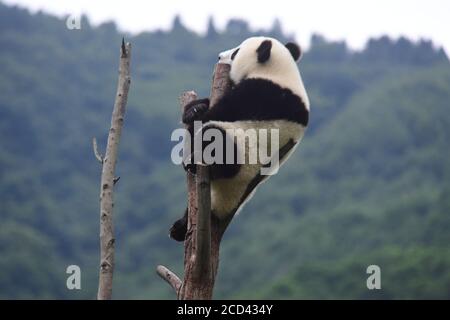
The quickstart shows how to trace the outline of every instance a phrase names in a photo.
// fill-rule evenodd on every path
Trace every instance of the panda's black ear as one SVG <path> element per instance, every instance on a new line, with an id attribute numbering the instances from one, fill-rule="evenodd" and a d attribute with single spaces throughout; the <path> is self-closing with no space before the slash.
<path id="1" fill-rule="evenodd" d="M 272 45 L 272 42 L 269 40 L 264 40 L 260 45 L 256 51 L 257 52 L 258 60 L 259 63 L 263 63 L 267 61 L 270 57 Z"/>
<path id="2" fill-rule="evenodd" d="M 300 59 L 302 53 L 300 48 L 297 44 L 290 42 L 285 45 L 286 47 L 290 52 L 294 60 L 297 61 Z"/>

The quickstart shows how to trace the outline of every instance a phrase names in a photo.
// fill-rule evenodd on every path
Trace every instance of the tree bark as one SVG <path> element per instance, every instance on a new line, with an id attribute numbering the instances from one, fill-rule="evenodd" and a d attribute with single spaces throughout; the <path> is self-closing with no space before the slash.
<path id="1" fill-rule="evenodd" d="M 99 300 L 111 299 L 114 267 L 114 242 L 115 244 L 113 221 L 113 194 L 114 184 L 120 179 L 115 177 L 115 169 L 119 144 L 125 113 L 128 94 L 131 80 L 130 75 L 130 61 L 131 47 L 130 43 L 125 44 L 123 39 L 122 42 L 119 69 L 118 85 L 111 122 L 111 126 L 109 131 L 105 157 L 103 158 L 98 151 L 95 139 L 93 141 L 95 157 L 102 163 L 102 170 L 100 192 L 100 261 L 99 282 L 97 298 Z"/>
<path id="2" fill-rule="evenodd" d="M 177 294 L 177 298 L 181 300 L 204 299 L 212 299 L 213 292 L 219 261 L 219 249 L 222 236 L 232 217 L 225 220 L 220 220 L 211 215 L 211 197 L 209 167 L 204 165 L 198 165 L 196 175 L 187 173 L 188 205 L 188 228 L 185 242 L 184 271 L 184 279 L 180 289 L 171 282 L 166 272 L 159 272 L 168 268 L 161 266 L 158 267 L 158 274 L 172 285 Z M 216 102 L 221 98 L 230 87 L 229 74 L 230 66 L 225 64 L 216 64 L 214 73 L 210 98 L 210 107 L 213 107 Z M 190 91 L 182 94 L 180 101 L 182 108 L 197 98 L 195 92 Z"/>
<path id="3" fill-rule="evenodd" d="M 192 178 L 188 172 L 188 231 L 185 243 L 185 275 L 179 298 L 183 300 L 202 299 L 211 299 L 213 294 L 213 290 L 218 267 L 220 240 L 223 233 L 217 234 L 219 230 L 216 225 L 219 219 L 211 219 L 211 199 L 209 166 L 198 165 L 195 177 L 196 183 L 189 182 Z M 225 64 L 216 64 L 214 72 L 210 97 L 210 108 L 217 102 L 229 88 L 230 84 L 229 79 L 229 74 L 230 66 Z M 212 228 L 212 221 L 214 221 L 214 227 Z"/>

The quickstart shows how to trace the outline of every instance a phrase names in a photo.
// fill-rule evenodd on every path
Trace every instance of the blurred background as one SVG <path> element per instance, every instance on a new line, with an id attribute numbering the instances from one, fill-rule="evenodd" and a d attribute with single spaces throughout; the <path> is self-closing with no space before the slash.
<path id="1" fill-rule="evenodd" d="M 114 277 L 114 298 L 175 299 L 172 289 L 155 274 L 155 266 L 162 263 L 182 275 L 183 246 L 167 238 L 168 228 L 183 212 L 186 200 L 184 171 L 170 161 L 171 132 L 180 126 L 179 93 L 192 89 L 207 97 L 217 53 L 235 46 L 249 36 L 262 34 L 300 43 L 305 53 L 299 65 L 311 102 L 311 124 L 300 147 L 270 183 L 264 184 L 228 229 L 222 244 L 221 261 L 215 292 L 215 298 L 332 299 L 450 299 L 450 78 L 448 22 L 450 3 L 443 1 L 378 1 L 370 4 L 360 1 L 322 1 L 230 2 L 176 1 L 155 6 L 138 1 L 76 1 L 9 1 L 0 3 L 0 299 L 27 298 L 92 299 L 96 296 L 99 258 L 98 226 L 100 166 L 92 154 L 91 137 L 97 137 L 102 150 L 105 145 L 116 88 L 119 47 L 123 35 L 132 45 L 132 81 L 117 170 L 120 179 L 115 194 L 116 269 Z M 381 290 L 366 289 L 366 267 L 373 264 L 381 266 Z M 66 289 L 67 265 L 80 265 L 82 290 Z M 78 18 L 81 29 L 67 29 L 67 16 Z"/>

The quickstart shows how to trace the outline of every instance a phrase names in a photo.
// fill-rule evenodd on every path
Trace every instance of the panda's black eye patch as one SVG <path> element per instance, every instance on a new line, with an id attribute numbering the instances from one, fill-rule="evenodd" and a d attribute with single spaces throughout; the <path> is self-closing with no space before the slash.
<path id="1" fill-rule="evenodd" d="M 237 49 L 233 52 L 231 56 L 231 60 L 235 60 L 234 59 L 239 50 L 239 48 Z"/>

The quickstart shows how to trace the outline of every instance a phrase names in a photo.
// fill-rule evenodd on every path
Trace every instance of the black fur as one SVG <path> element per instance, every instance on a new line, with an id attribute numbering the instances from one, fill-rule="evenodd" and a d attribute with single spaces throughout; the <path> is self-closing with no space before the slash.
<path id="1" fill-rule="evenodd" d="M 183 217 L 175 222 L 171 228 L 169 234 L 171 238 L 177 241 L 184 241 L 186 236 L 187 230 L 187 220 L 188 210 L 186 207 Z M 233 216 L 242 203 L 244 202 L 251 193 L 263 180 L 265 176 L 258 174 L 249 184 L 237 207 L 232 211 L 227 219 L 230 221 Z M 289 151 L 295 146 L 297 142 L 291 139 L 282 147 L 281 146 L 279 153 L 280 161 L 282 161 Z M 265 167 L 269 167 L 266 164 Z"/>
<path id="2" fill-rule="evenodd" d="M 233 138 L 226 134 L 225 130 L 216 126 L 212 125 L 207 125 L 203 130 L 211 129 L 214 128 L 218 130 L 222 133 L 223 148 L 222 151 L 223 159 L 222 164 L 215 164 L 210 166 L 210 179 L 212 180 L 224 178 L 231 178 L 238 174 L 240 168 L 240 164 L 238 164 L 238 151 L 236 143 Z M 226 161 L 227 157 L 227 153 L 226 149 L 228 144 L 227 140 L 232 140 L 229 142 L 232 142 L 234 147 L 233 155 L 233 159 L 231 164 L 227 164 Z M 205 141 L 203 144 L 203 151 L 208 144 L 212 143 L 212 141 Z"/>
<path id="3" fill-rule="evenodd" d="M 291 90 L 283 88 L 269 80 L 261 79 L 248 79 L 242 81 L 232 89 L 211 108 L 207 109 L 209 103 L 209 99 L 201 99 L 193 101 L 185 107 L 185 111 L 183 115 L 183 121 L 188 124 L 196 120 L 200 120 L 206 122 L 211 120 L 232 122 L 236 121 L 257 120 L 285 120 L 295 122 L 307 126 L 309 119 L 309 113 L 303 101 L 295 94 Z M 228 164 L 217 164 L 212 167 L 212 178 L 230 178 L 238 173 L 240 166 Z M 184 168 L 190 172 L 195 174 L 196 170 L 195 166 L 192 162 L 185 164 Z M 189 125 L 189 130 L 192 138 L 193 136 L 193 125 Z M 221 128 L 215 127 L 222 132 L 225 138 L 222 140 L 229 138 Z M 212 142 L 204 141 L 202 150 Z M 237 156 L 237 149 L 235 144 L 235 159 Z M 226 154 L 224 149 L 223 153 L 226 160 Z M 192 154 L 194 146 L 192 142 Z"/>
<path id="4" fill-rule="evenodd" d="M 185 238 L 187 231 L 187 220 L 188 210 L 186 207 L 183 217 L 175 222 L 172 226 L 169 231 L 169 237 L 173 239 L 180 242 L 185 240 Z"/>
<path id="5" fill-rule="evenodd" d="M 237 49 L 233 52 L 231 56 L 231 60 L 234 60 L 235 57 L 239 51 L 239 48 Z"/>
<path id="6" fill-rule="evenodd" d="M 272 42 L 269 40 L 264 40 L 260 45 L 256 51 L 257 53 L 257 58 L 259 63 L 263 63 L 267 61 L 270 57 L 272 45 Z"/>
<path id="7" fill-rule="evenodd" d="M 224 178 L 233 178 L 239 171 L 241 165 L 237 163 L 238 157 L 238 151 L 236 143 L 233 138 L 226 134 L 224 129 L 213 125 L 209 125 L 202 128 L 202 137 L 206 130 L 211 129 L 217 129 L 222 135 L 223 147 L 222 152 L 223 158 L 221 163 L 210 164 L 210 179 L 212 180 Z M 226 149 L 229 142 L 226 141 L 230 139 L 234 146 L 232 163 L 228 164 L 226 163 L 227 155 L 227 151 Z M 193 157 L 192 155 L 190 163 L 183 163 L 184 169 L 194 174 L 196 173 L 196 166 L 193 162 Z M 210 144 L 214 142 L 214 138 L 212 141 L 202 141 L 202 151 Z M 191 135 L 191 141 L 194 142 L 195 138 L 193 136 L 193 125 L 189 126 L 189 131 Z M 194 151 L 194 143 L 191 143 L 191 155 Z M 213 150 L 212 156 L 215 157 L 215 150 Z"/>
<path id="8" fill-rule="evenodd" d="M 295 122 L 307 126 L 309 119 L 309 113 L 304 103 L 301 98 L 288 89 L 283 88 L 271 81 L 263 79 L 248 79 L 242 81 L 235 86 L 210 109 L 201 106 L 204 105 L 209 105 L 209 100 L 205 99 L 197 100 L 190 103 L 185 109 L 183 116 L 183 120 L 190 120 L 184 123 L 190 124 L 189 129 L 192 137 L 193 131 L 192 121 L 199 120 L 205 122 L 213 120 L 229 122 L 251 120 L 285 120 Z M 240 165 L 216 164 L 211 166 L 211 179 L 230 178 L 239 173 Z M 185 214 L 182 218 L 175 222 L 170 231 L 170 237 L 178 241 L 184 241 L 187 230 L 187 208 Z M 263 180 L 264 176 L 257 175 L 249 185 L 245 193 L 241 199 L 240 204 L 244 201 L 259 183 Z M 291 140 L 288 144 L 281 148 L 280 153 L 280 160 L 284 157 L 290 149 L 297 143 Z M 187 168 L 195 172 L 195 165 L 188 164 Z M 203 145 L 203 151 L 207 144 L 212 143 L 207 141 Z M 237 159 L 237 148 L 235 144 L 235 150 L 234 154 Z M 225 135 L 224 129 L 218 128 Z M 234 212 L 239 208 L 237 207 Z"/>
<path id="9" fill-rule="evenodd" d="M 248 79 L 242 81 L 232 89 L 200 118 L 205 122 L 212 120 L 233 122 L 243 120 L 285 120 L 295 122 L 307 126 L 309 118 L 309 113 L 304 103 L 301 98 L 288 89 L 283 88 L 271 81 L 263 79 Z"/>
<path id="10" fill-rule="evenodd" d="M 203 115 L 209 108 L 209 103 L 210 105 L 209 99 L 205 98 L 207 99 L 201 99 L 195 100 L 191 102 L 184 107 L 184 111 L 182 117 L 182 122 L 186 124 L 189 124 L 197 120 L 200 120 Z"/>
<path id="11" fill-rule="evenodd" d="M 296 61 L 300 58 L 301 54 L 301 50 L 299 46 L 297 44 L 290 42 L 285 45 L 286 47 L 290 52 L 294 60 Z"/>

